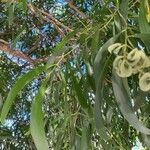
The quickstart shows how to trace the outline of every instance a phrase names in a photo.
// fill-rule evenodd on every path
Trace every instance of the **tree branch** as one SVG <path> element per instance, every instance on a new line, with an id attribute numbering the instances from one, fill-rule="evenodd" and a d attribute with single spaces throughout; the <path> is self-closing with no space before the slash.
<path id="1" fill-rule="evenodd" d="M 67 2 L 68 2 L 69 7 L 78 13 L 82 18 L 87 19 L 89 17 L 87 16 L 74 5 L 72 1 L 68 0 L 64 0 Z"/>
<path id="2" fill-rule="evenodd" d="M 0 51 L 2 51 L 7 54 L 11 55 L 18 58 L 22 59 L 26 61 L 32 65 L 34 65 L 36 63 L 42 62 L 46 62 L 48 59 L 48 57 L 45 58 L 33 59 L 28 56 L 22 52 L 18 50 L 12 50 L 9 45 L 8 42 L 4 41 L 5 40 L 0 39 Z"/>
<path id="3" fill-rule="evenodd" d="M 38 9 L 41 13 L 48 17 L 52 20 L 58 25 L 65 29 L 67 31 L 74 31 L 71 29 L 67 26 L 62 23 L 58 20 L 48 13 L 42 10 Z"/>
<path id="4" fill-rule="evenodd" d="M 37 9 L 33 8 L 36 6 L 34 6 L 30 3 L 29 5 L 28 3 L 28 7 L 32 12 L 34 14 L 37 16 L 37 12 L 35 11 L 38 11 L 43 14 L 42 17 L 42 19 L 53 24 L 54 26 L 62 36 L 64 36 L 64 32 L 63 31 L 60 27 L 61 27 L 67 31 L 74 31 L 71 29 L 67 26 L 66 26 L 54 17 L 48 13 L 40 9 L 36 8 Z"/>

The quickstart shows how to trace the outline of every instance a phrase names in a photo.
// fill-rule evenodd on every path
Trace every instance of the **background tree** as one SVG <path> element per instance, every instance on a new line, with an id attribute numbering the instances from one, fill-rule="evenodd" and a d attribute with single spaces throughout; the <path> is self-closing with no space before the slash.
<path id="1" fill-rule="evenodd" d="M 20 1 L 11 0 L 13 1 L 1 1 L 0 6 L 0 48 L 1 52 L 0 69 L 0 81 L 1 85 L 0 89 L 1 101 L 3 105 L 1 109 L 1 143 L 0 145 L 1 149 L 37 149 L 41 150 L 52 149 L 82 149 L 107 149 L 132 149 L 139 139 L 145 149 L 150 147 L 149 142 L 150 129 L 149 111 L 149 101 L 150 99 L 149 90 L 150 85 L 149 80 L 150 55 L 149 36 L 150 31 L 149 18 L 149 0 L 135 1 L 130 0 L 110 1 L 75 0 L 73 1 L 54 0 L 32 1 L 28 2 L 24 0 Z"/>

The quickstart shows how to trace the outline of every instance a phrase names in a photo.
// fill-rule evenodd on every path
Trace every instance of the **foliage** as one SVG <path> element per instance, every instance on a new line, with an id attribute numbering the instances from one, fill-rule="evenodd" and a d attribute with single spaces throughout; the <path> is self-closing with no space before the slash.
<path id="1" fill-rule="evenodd" d="M 20 1 L 1 1 L 0 6 L 0 51 L 1 49 L 0 58 L 0 81 L 1 85 L 0 90 L 1 100 L 3 104 L 0 117 L 1 121 L 1 130 L 0 149 L 39 149 L 37 150 L 60 149 L 79 149 L 83 150 L 90 149 L 106 149 L 123 150 L 132 149 L 139 140 L 145 149 L 150 147 L 150 121 L 149 117 L 150 95 L 150 47 L 149 42 L 150 26 L 149 21 L 150 11 L 148 0 L 137 1 L 129 0 L 116 0 L 108 1 L 98 0 L 94 1 L 90 0 L 59 1 L 55 0 L 49 1 L 45 0 L 41 1 L 34 1 L 28 2 L 24 0 Z"/>

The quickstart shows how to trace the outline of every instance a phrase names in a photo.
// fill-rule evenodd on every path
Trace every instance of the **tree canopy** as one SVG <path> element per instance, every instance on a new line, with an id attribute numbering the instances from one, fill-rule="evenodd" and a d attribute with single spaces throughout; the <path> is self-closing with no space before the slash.
<path id="1" fill-rule="evenodd" d="M 28 1 L 24 0 L 1 0 L 0 3 L 0 103 L 0 149 L 31 150 L 35 149 L 42 150 L 96 150 L 100 149 L 109 150 L 130 150 L 140 142 L 145 150 L 150 148 L 150 71 L 150 46 L 149 42 L 150 34 L 150 0 L 100 0 L 46 0 L 38 1 L 32 0 Z"/>

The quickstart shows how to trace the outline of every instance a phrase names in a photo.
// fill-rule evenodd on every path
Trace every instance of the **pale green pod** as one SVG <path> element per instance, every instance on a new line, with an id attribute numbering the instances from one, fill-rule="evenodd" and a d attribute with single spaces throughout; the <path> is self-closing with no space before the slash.
<path id="1" fill-rule="evenodd" d="M 121 48 L 121 43 L 117 43 L 113 44 L 108 47 L 108 51 L 111 53 L 113 53 L 113 52 L 118 54 Z"/>
<path id="2" fill-rule="evenodd" d="M 140 58 L 137 64 L 133 66 L 133 69 L 139 71 L 145 67 L 146 56 L 144 52 L 140 51 L 138 52 L 140 57 Z"/>
<path id="3" fill-rule="evenodd" d="M 128 64 L 126 60 L 123 60 L 120 66 L 119 72 L 119 76 L 122 77 L 128 77 L 132 75 L 132 67 Z"/>
<path id="4" fill-rule="evenodd" d="M 146 73 L 140 77 L 139 82 L 139 86 L 142 91 L 149 91 L 150 89 L 150 73 L 148 72 Z"/>
<path id="5" fill-rule="evenodd" d="M 150 67 L 150 58 L 148 57 L 146 57 L 144 63 L 144 68 Z"/>
<path id="6" fill-rule="evenodd" d="M 146 66 L 148 66 L 148 62 L 149 63 L 147 59 L 147 57 L 144 52 L 139 50 L 137 48 L 133 49 L 127 56 L 127 60 L 128 62 L 132 67 L 132 73 L 135 74 L 137 73 Z"/>
<path id="7" fill-rule="evenodd" d="M 144 52 L 140 51 L 136 48 L 134 49 L 127 55 L 127 59 L 131 66 L 134 66 L 138 64 L 140 60 L 141 59 L 145 59 L 146 56 Z"/>
<path id="8" fill-rule="evenodd" d="M 122 56 L 117 56 L 114 61 L 113 63 L 113 67 L 115 70 L 119 70 L 117 69 L 120 68 L 121 62 L 123 61 L 124 57 Z"/>
<path id="9" fill-rule="evenodd" d="M 134 66 L 132 69 L 132 73 L 135 74 L 137 74 L 140 70 L 141 69 L 137 66 Z"/>
<path id="10" fill-rule="evenodd" d="M 141 71 L 144 67 L 145 59 L 141 58 L 138 63 L 134 66 L 132 66 L 132 70 L 133 74 L 136 74 Z"/>
<path id="11" fill-rule="evenodd" d="M 124 58 L 123 56 L 119 56 L 115 58 L 117 59 L 114 60 L 113 66 L 116 71 L 116 73 L 119 75 L 117 76 L 124 77 L 128 77 L 132 75 L 132 68 Z"/>

